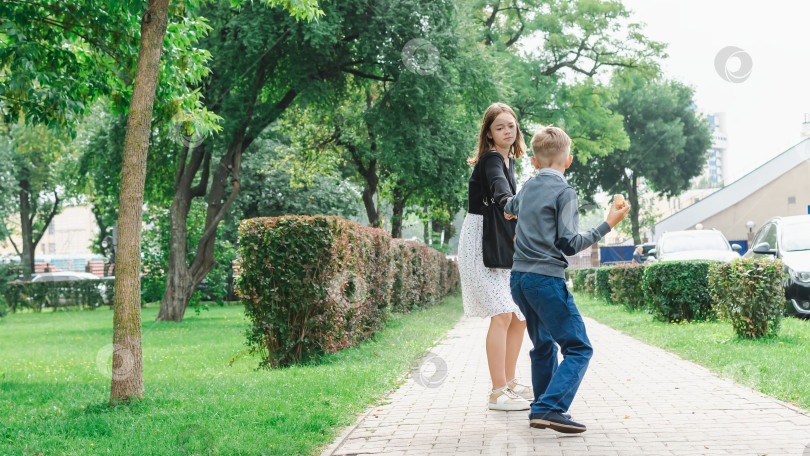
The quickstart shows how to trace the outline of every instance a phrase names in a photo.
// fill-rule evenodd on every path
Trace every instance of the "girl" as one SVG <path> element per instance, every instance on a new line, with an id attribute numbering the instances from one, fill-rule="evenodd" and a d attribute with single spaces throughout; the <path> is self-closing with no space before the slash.
<path id="1" fill-rule="evenodd" d="M 513 109 L 502 103 L 493 103 L 485 112 L 479 136 L 476 157 L 467 160 L 474 168 L 468 183 L 468 212 L 460 233 L 458 258 L 465 315 L 491 318 L 486 341 L 486 352 L 493 388 L 489 397 L 488 408 L 495 410 L 528 410 L 534 397 L 531 387 L 517 383 L 515 369 L 526 326 L 525 318 L 512 299 L 509 280 L 510 271 L 506 269 L 492 269 L 484 266 L 482 248 L 484 186 L 501 209 L 514 196 L 515 180 L 515 160 L 525 153 L 525 144 Z M 490 154 L 481 162 L 482 156 L 493 150 L 499 154 Z"/>

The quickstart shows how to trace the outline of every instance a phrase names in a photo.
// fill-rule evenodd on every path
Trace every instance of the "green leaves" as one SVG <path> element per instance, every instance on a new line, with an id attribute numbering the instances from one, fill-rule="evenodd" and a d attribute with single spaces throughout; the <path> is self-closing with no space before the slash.
<path id="1" fill-rule="evenodd" d="M 392 308 L 403 311 L 436 303 L 440 297 L 459 287 L 458 268 L 442 254 L 420 243 L 394 240 L 384 231 L 359 225 L 336 217 L 287 216 L 288 217 L 245 219 L 240 226 L 240 274 L 238 282 L 238 293 L 253 324 L 247 332 L 248 343 L 254 353 L 262 353 L 261 367 L 276 367 L 304 361 L 351 346 L 373 335 L 383 324 Z"/>
<path id="2" fill-rule="evenodd" d="M 615 72 L 612 82 L 615 99 L 606 107 L 623 118 L 623 128 L 629 138 L 629 144 L 625 147 L 619 147 L 609 155 L 594 155 L 586 160 L 575 160 L 570 169 L 569 181 L 581 192 L 583 199 L 589 199 L 598 191 L 626 194 L 631 203 L 632 209 L 630 220 L 636 244 L 641 243 L 639 234 L 641 209 L 636 203 L 643 185 L 647 185 L 660 195 L 673 196 L 689 188 L 691 179 L 699 175 L 705 163 L 711 140 L 707 121 L 694 108 L 693 89 L 678 82 L 654 78 L 639 71 Z"/>
<path id="3" fill-rule="evenodd" d="M 646 306 L 643 290 L 643 284 L 645 265 L 616 265 L 610 269 L 609 278 L 612 301 L 623 305 L 629 310 L 638 310 L 642 309 Z"/>
<path id="4" fill-rule="evenodd" d="M 711 262 L 707 261 L 668 261 L 653 264 L 645 267 L 643 289 L 647 304 L 656 319 L 666 322 L 676 322 L 712 319 L 716 316 L 712 306 L 712 301 L 709 292 L 708 273 Z"/>
<path id="5" fill-rule="evenodd" d="M 709 274 L 711 293 L 719 315 L 731 323 L 740 338 L 757 338 L 777 335 L 785 305 L 784 290 L 782 284 L 784 276 L 784 266 L 779 259 L 743 259 L 729 263 L 712 265 Z"/>
<path id="6" fill-rule="evenodd" d="M 41 2 L 0 2 L 0 16 L 5 20 L 0 26 L 0 108 L 12 123 L 24 118 L 31 122 L 52 126 L 69 124 L 68 120 L 82 113 L 86 106 L 100 95 L 111 92 L 116 84 L 118 69 L 133 67 L 137 52 L 138 15 L 129 2 L 103 5 L 94 1 L 74 2 L 45 1 Z"/>

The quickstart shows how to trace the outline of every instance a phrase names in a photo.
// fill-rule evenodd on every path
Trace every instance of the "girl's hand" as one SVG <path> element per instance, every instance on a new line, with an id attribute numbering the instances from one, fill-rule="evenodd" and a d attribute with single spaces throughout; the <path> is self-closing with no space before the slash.
<path id="1" fill-rule="evenodd" d="M 504 213 L 504 217 L 508 220 L 517 219 L 517 215 L 512 215 L 505 212 Z"/>

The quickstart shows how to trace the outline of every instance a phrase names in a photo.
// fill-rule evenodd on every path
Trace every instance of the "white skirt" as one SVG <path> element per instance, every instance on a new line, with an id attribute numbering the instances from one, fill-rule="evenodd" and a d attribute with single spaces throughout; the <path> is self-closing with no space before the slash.
<path id="1" fill-rule="evenodd" d="M 458 262 L 460 275 L 464 312 L 466 316 L 488 318 L 499 314 L 514 312 L 522 322 L 526 319 L 512 299 L 510 285 L 510 270 L 489 268 L 485 267 L 483 260 L 482 247 L 483 215 L 467 213 L 460 234 L 458 250 Z"/>

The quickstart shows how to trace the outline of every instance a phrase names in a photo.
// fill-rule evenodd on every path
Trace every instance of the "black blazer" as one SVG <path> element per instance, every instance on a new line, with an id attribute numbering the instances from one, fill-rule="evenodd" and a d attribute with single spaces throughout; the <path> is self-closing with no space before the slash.
<path id="1" fill-rule="evenodd" d="M 494 198 L 497 205 L 502 208 L 506 205 L 507 199 L 514 196 L 516 191 L 515 170 L 515 159 L 510 157 L 508 169 L 501 155 L 497 151 L 493 150 L 483 155 L 474 167 L 472 174 L 468 182 L 468 213 L 483 215 L 483 203 L 485 195 L 482 186 L 482 179 L 484 184 Z"/>

